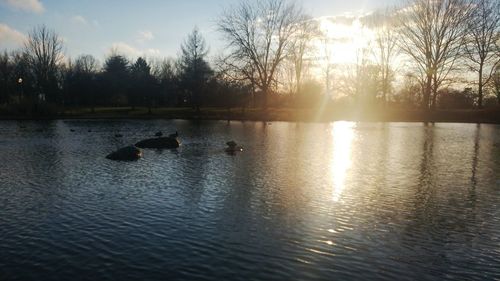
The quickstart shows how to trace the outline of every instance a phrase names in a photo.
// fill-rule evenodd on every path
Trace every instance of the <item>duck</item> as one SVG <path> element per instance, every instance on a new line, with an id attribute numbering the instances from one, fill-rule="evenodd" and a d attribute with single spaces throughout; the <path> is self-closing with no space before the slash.
<path id="1" fill-rule="evenodd" d="M 234 153 L 243 151 L 243 148 L 236 143 L 237 142 L 230 140 L 232 141 L 229 141 L 225 144 L 228 146 L 225 150 L 227 153 L 234 154 Z"/>
<path id="2" fill-rule="evenodd" d="M 160 131 L 159 131 L 155 133 L 155 136 L 158 137 L 162 137 L 163 135 L 164 134 Z"/>
<path id="3" fill-rule="evenodd" d="M 121 134 L 115 134 L 115 137 L 118 138 L 120 138 L 124 136 Z"/>
<path id="4" fill-rule="evenodd" d="M 74 129 L 70 129 L 71 132 L 75 132 L 75 130 Z"/>

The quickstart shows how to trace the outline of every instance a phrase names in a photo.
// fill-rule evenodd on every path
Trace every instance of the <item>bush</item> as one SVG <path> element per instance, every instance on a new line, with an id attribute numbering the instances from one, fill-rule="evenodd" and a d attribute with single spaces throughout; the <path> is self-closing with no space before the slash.
<path id="1" fill-rule="evenodd" d="M 0 111 L 3 115 L 21 116 L 19 115 L 26 116 L 56 116 L 60 111 L 59 107 L 56 104 L 43 101 L 36 101 L 32 99 L 22 99 L 19 103 L 15 103 L 5 104 Z"/>

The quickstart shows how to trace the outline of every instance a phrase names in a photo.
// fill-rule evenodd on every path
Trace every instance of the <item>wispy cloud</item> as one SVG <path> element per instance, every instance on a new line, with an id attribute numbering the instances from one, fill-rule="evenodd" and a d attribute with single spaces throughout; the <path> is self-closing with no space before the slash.
<path id="1" fill-rule="evenodd" d="M 26 36 L 22 33 L 16 30 L 5 24 L 1 23 L 0 24 L 0 49 L 7 49 L 16 48 L 22 46 L 26 39 Z"/>
<path id="2" fill-rule="evenodd" d="M 154 36 L 152 32 L 147 30 L 145 31 L 141 31 L 139 32 L 139 36 L 137 40 L 137 42 L 141 43 L 145 43 L 146 41 L 150 41 L 154 39 Z"/>
<path id="3" fill-rule="evenodd" d="M 88 22 L 83 16 L 79 15 L 75 15 L 77 16 L 73 16 L 71 19 L 72 22 L 78 24 L 84 25 L 88 25 Z"/>
<path id="4" fill-rule="evenodd" d="M 9 6 L 14 9 L 35 13 L 39 14 L 44 12 L 45 9 L 43 5 L 40 0 L 0 0 L 0 2 L 1 2 Z"/>
<path id="5" fill-rule="evenodd" d="M 151 48 L 142 50 L 134 47 L 126 43 L 122 42 L 116 42 L 112 44 L 109 54 L 110 53 L 111 53 L 123 55 L 130 58 L 136 58 L 141 56 L 144 57 L 153 57 L 161 55 L 161 54 L 160 50 Z"/>

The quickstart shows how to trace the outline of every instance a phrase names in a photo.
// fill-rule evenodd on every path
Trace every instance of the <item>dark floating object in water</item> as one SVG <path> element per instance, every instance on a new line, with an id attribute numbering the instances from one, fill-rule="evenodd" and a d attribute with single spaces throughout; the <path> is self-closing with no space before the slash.
<path id="1" fill-rule="evenodd" d="M 118 138 L 120 138 L 124 136 L 121 134 L 115 134 L 115 137 Z"/>
<path id="2" fill-rule="evenodd" d="M 158 137 L 162 137 L 163 135 L 164 134 L 160 131 L 154 134 L 156 135 L 154 136 Z"/>
<path id="3" fill-rule="evenodd" d="M 224 150 L 228 153 L 231 154 L 235 154 L 236 152 L 240 152 L 244 149 L 235 142 L 233 141 L 229 141 L 226 143 L 228 147 Z"/>
<path id="4" fill-rule="evenodd" d="M 175 138 L 167 137 L 157 137 L 159 138 L 155 138 L 143 140 L 135 144 L 135 146 L 140 148 L 147 149 L 174 149 L 179 147 L 180 146 L 180 142 Z"/>
<path id="5" fill-rule="evenodd" d="M 20 125 L 21 130 L 22 129 L 26 129 L 26 126 L 24 125 Z"/>
<path id="6" fill-rule="evenodd" d="M 89 129 L 88 132 L 92 132 L 93 131 Z"/>
<path id="7" fill-rule="evenodd" d="M 174 133 L 169 135 L 170 138 L 177 138 L 178 136 L 178 132 L 177 131 Z"/>
<path id="8" fill-rule="evenodd" d="M 74 129 L 70 129 L 71 132 L 75 132 L 75 130 Z"/>
<path id="9" fill-rule="evenodd" d="M 111 160 L 118 161 L 135 161 L 139 159 L 143 156 L 142 150 L 134 146 L 128 146 L 123 148 L 122 148 L 106 156 L 106 158 Z"/>

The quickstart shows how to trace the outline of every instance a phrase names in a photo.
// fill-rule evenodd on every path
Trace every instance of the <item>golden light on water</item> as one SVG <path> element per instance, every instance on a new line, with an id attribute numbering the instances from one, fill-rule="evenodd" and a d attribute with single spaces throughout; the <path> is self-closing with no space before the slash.
<path id="1" fill-rule="evenodd" d="M 331 167 L 331 172 L 333 179 L 333 184 L 332 197 L 333 201 L 338 202 L 340 199 L 345 188 L 346 181 L 346 177 L 351 165 L 351 149 L 354 136 L 354 126 L 356 125 L 352 122 L 335 122 L 332 129 L 333 151 Z"/>

